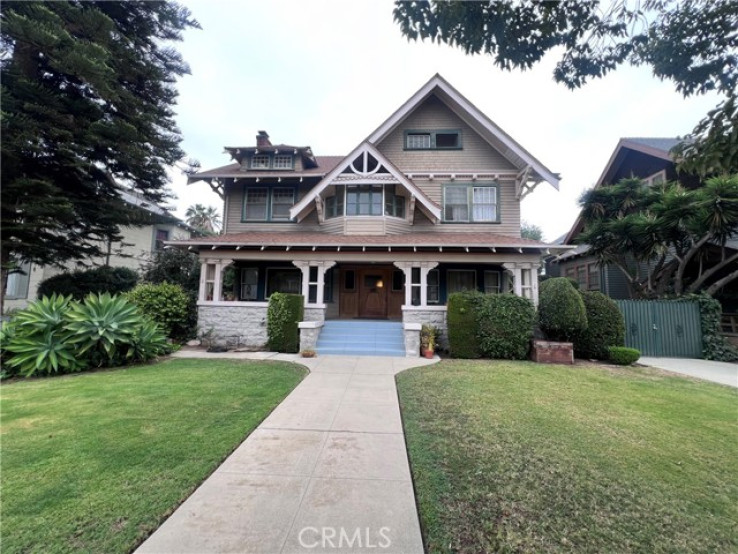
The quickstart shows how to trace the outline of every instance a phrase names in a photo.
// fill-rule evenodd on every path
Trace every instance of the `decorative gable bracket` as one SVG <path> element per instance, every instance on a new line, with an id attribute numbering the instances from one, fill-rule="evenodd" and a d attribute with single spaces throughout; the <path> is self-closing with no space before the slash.
<path id="1" fill-rule="evenodd" d="M 520 201 L 525 198 L 528 194 L 532 192 L 541 181 L 531 180 L 532 167 L 528 165 L 517 174 L 515 182 L 515 198 Z"/>

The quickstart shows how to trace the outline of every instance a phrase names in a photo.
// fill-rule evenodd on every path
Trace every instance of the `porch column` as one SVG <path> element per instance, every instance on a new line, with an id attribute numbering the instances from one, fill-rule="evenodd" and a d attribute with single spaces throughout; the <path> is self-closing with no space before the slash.
<path id="1" fill-rule="evenodd" d="M 337 263 L 334 261 L 323 261 L 317 263 L 318 267 L 318 276 L 317 287 L 316 302 L 321 305 L 324 304 L 325 278 L 325 274 L 327 270 L 333 267 Z"/>
<path id="2" fill-rule="evenodd" d="M 337 263 L 334 261 L 323 260 L 321 261 L 293 261 L 292 263 L 302 271 L 302 294 L 305 299 L 305 305 L 324 305 L 324 296 L 325 272 Z M 311 285 L 316 286 L 316 299 L 315 303 L 309 303 L 309 294 Z M 317 281 L 310 282 L 310 267 L 317 267 Z"/>
<path id="3" fill-rule="evenodd" d="M 421 306 L 427 306 L 427 281 L 428 273 L 433 269 L 438 266 L 438 262 L 422 262 L 420 272 L 420 302 Z"/>
<path id="4" fill-rule="evenodd" d="M 531 294 L 533 303 L 537 307 L 538 303 L 539 291 L 539 286 L 538 271 L 540 267 L 540 264 L 533 264 L 530 270 L 531 286 Z"/>
<path id="5" fill-rule="evenodd" d="M 538 302 L 538 278 L 537 271 L 540 266 L 540 263 L 528 262 L 507 262 L 502 265 L 513 277 L 513 290 L 515 295 L 528 298 L 537 306 Z"/>
<path id="6" fill-rule="evenodd" d="M 412 277 L 412 264 L 409 262 L 394 262 L 395 266 L 403 271 L 405 278 L 405 301 L 404 305 L 409 307 L 412 303 L 412 285 L 411 281 Z"/>
<path id="7" fill-rule="evenodd" d="M 210 260 L 201 257 L 200 262 L 201 267 L 200 270 L 200 277 L 198 297 L 198 301 L 206 301 L 206 288 L 207 270 L 207 266 Z"/>
<path id="8" fill-rule="evenodd" d="M 222 282 L 223 268 L 231 263 L 230 261 L 222 260 L 215 260 L 215 268 L 213 300 L 218 301 L 222 300 Z"/>
<path id="9" fill-rule="evenodd" d="M 293 265 L 300 269 L 302 273 L 302 280 L 301 293 L 305 299 L 303 303 L 308 304 L 309 292 L 309 270 L 310 262 L 304 261 L 292 261 Z"/>

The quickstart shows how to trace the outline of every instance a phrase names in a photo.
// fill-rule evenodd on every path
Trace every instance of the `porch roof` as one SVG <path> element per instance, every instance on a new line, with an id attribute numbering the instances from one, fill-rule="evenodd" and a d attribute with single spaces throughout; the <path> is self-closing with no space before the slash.
<path id="1" fill-rule="evenodd" d="M 497 248 L 562 251 L 569 250 L 571 246 L 551 244 L 523 238 L 485 232 L 469 232 L 457 233 L 429 232 L 391 235 L 347 235 L 313 232 L 247 232 L 242 233 L 203 237 L 194 239 L 169 241 L 165 244 L 172 246 L 206 247 L 215 248 L 221 247 L 242 248 L 290 247 L 301 248 L 335 248 L 339 247 L 358 248 L 432 248 L 436 249 L 449 248 L 459 249 L 478 248 L 493 249 Z"/>

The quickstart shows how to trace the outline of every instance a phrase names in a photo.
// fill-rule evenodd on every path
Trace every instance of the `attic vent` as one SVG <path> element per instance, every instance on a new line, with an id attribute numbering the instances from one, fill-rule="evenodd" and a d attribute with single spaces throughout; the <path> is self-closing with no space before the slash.
<path id="1" fill-rule="evenodd" d="M 377 159 L 367 152 L 364 152 L 352 161 L 351 168 L 356 174 L 367 175 L 376 173 L 379 169 L 380 165 Z"/>

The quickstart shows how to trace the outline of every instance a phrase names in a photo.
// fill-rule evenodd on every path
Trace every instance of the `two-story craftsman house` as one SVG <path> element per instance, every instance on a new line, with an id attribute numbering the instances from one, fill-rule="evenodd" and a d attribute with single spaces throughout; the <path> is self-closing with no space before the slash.
<path id="1" fill-rule="evenodd" d="M 559 178 L 503 131 L 437 74 L 346 156 L 317 156 L 310 147 L 272 143 L 266 132 L 260 130 L 255 146 L 226 147 L 235 163 L 193 175 L 189 181 L 204 180 L 223 191 L 225 198 L 224 234 L 176 243 L 198 251 L 203 266 L 199 305 L 199 328 L 226 337 L 239 337 L 240 343 L 256 347 L 265 344 L 267 299 L 276 290 L 305 295 L 305 320 L 301 325 L 302 347 L 317 345 L 318 353 L 360 352 L 417 355 L 418 324 L 428 322 L 445 329 L 445 303 L 450 293 L 474 289 L 493 294 L 508 291 L 537 301 L 537 272 L 542 256 L 559 247 L 520 238 L 520 201 L 544 180 L 558 189 Z M 366 319 L 393 322 L 380 328 L 355 323 Z M 352 327 L 347 320 L 354 321 L 353 333 L 335 331 Z"/>

